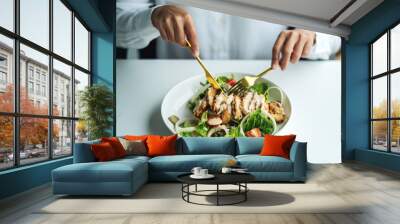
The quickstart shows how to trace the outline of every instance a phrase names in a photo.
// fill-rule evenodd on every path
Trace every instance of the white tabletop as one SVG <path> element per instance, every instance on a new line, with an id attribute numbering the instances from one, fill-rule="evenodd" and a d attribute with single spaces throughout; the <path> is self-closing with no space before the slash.
<path id="1" fill-rule="evenodd" d="M 308 141 L 308 161 L 318 163 L 333 163 L 341 161 L 341 70 L 340 61 L 302 61 L 297 64 L 291 64 L 286 71 L 273 71 L 265 77 L 282 88 L 288 96 L 292 104 L 292 115 L 288 123 L 279 134 L 287 134 L 292 133 L 297 135 L 297 141 Z M 159 134 L 164 135 L 171 134 L 163 122 L 160 110 L 162 100 L 166 93 L 176 84 L 190 77 L 203 74 L 202 70 L 194 60 L 117 60 L 117 135 L 132 134 Z M 207 60 L 203 61 L 212 73 L 233 72 L 258 73 L 271 64 L 269 60 Z"/>

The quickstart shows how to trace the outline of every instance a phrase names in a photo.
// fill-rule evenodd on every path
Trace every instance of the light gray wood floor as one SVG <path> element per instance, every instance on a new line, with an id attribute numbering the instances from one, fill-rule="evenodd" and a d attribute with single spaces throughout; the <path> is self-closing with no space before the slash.
<path id="1" fill-rule="evenodd" d="M 215 224 L 226 223 L 231 224 L 290 223 L 302 223 L 306 224 L 321 223 L 338 223 L 342 224 L 353 223 L 365 223 L 396 224 L 400 223 L 400 174 L 391 172 L 357 163 L 349 162 L 343 164 L 321 165 L 310 165 L 308 183 L 319 184 L 347 201 L 361 201 L 369 205 L 362 209 L 362 213 L 352 214 L 232 214 L 38 214 L 33 212 L 39 207 L 56 199 L 51 193 L 50 185 L 46 185 L 2 201 L 0 201 L 0 223 L 54 224 L 77 223 L 92 224 L 158 224 Z"/>

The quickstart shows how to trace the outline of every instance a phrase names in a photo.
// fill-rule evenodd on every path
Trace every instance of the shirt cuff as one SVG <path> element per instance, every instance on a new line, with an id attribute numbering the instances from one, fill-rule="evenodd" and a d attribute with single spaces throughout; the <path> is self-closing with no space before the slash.
<path id="1" fill-rule="evenodd" d="M 340 49 L 340 38 L 330 35 L 316 32 L 315 35 L 315 42 L 309 54 L 303 58 L 314 60 L 326 60 L 330 59 L 331 55 L 335 54 L 338 49 Z"/>
<path id="2" fill-rule="evenodd" d="M 140 12 L 144 14 L 142 18 L 147 18 L 142 22 L 144 22 L 143 27 L 145 27 L 145 30 L 144 28 L 143 32 L 146 36 L 157 37 L 160 35 L 160 34 L 157 28 L 155 28 L 152 22 L 152 19 L 151 19 L 153 11 L 157 8 L 161 6 L 162 5 L 158 5 L 156 6 Z"/>

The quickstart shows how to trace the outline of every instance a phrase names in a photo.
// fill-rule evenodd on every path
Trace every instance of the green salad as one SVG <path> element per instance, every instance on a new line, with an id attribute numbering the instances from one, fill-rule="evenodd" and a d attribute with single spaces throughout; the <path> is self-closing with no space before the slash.
<path id="1" fill-rule="evenodd" d="M 262 80 L 247 90 L 244 94 L 238 95 L 227 95 L 223 92 L 212 87 L 207 83 L 200 83 L 201 86 L 195 95 L 191 98 L 187 104 L 189 110 L 193 112 L 194 119 L 186 119 L 180 120 L 175 116 L 171 116 L 170 121 L 174 124 L 177 134 L 184 137 L 194 136 L 209 137 L 239 137 L 243 136 L 252 137 L 260 137 L 266 134 L 274 134 L 278 124 L 282 123 L 286 118 L 283 106 L 279 100 L 274 100 L 270 99 L 270 90 L 278 87 L 270 87 L 267 82 Z M 223 89 L 227 90 L 236 84 L 237 80 L 231 75 L 229 76 L 219 76 L 216 80 Z"/>

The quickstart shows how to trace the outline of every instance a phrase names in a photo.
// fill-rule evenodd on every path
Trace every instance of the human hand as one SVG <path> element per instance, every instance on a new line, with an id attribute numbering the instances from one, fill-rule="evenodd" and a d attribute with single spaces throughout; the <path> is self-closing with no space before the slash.
<path id="1" fill-rule="evenodd" d="M 154 10 L 151 16 L 152 23 L 159 31 L 161 36 L 164 40 L 176 43 L 183 47 L 187 47 L 185 39 L 187 39 L 191 45 L 191 51 L 194 56 L 199 56 L 199 50 L 196 31 L 193 21 L 190 15 L 183 9 L 179 7 L 171 5 L 165 5 L 159 7 Z"/>
<path id="2" fill-rule="evenodd" d="M 286 30 L 281 32 L 274 45 L 272 52 L 272 60 L 271 65 L 273 69 L 281 68 L 281 70 L 285 70 L 289 63 L 289 61 L 292 63 L 297 63 L 301 57 L 305 57 L 310 53 L 311 49 L 314 44 L 316 35 L 315 32 L 299 29 L 295 29 L 293 30 Z"/>

